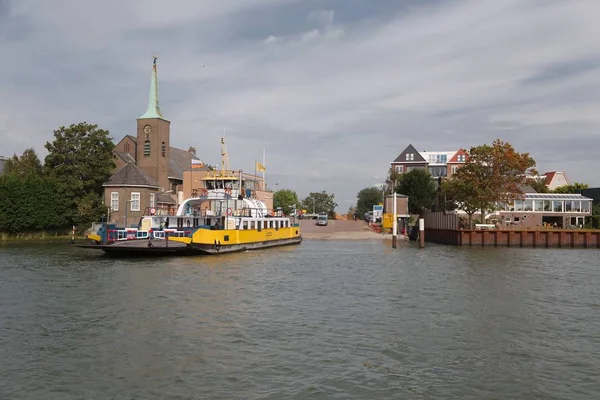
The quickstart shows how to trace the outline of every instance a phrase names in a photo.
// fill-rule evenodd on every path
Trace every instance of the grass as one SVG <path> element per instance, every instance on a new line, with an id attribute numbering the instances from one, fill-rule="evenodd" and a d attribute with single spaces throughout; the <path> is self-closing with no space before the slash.
<path id="1" fill-rule="evenodd" d="M 12 235 L 5 232 L 0 232 L 0 243 L 4 243 L 45 242 L 59 241 L 63 242 L 69 241 L 72 237 L 70 233 L 60 232 L 55 232 L 40 231 L 36 232 L 31 232 L 12 234 Z M 81 239 L 81 236 L 76 236 L 75 239 Z"/>

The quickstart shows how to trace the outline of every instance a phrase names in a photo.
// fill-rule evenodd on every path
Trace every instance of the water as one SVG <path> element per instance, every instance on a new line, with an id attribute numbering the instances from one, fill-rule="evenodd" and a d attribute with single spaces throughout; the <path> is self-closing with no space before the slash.
<path id="1" fill-rule="evenodd" d="M 0 399 L 502 399 L 600 399 L 600 268 L 597 250 L 543 249 L 469 249 L 429 245 L 423 251 L 403 243 L 394 252 L 385 241 L 306 241 L 299 246 L 215 257 L 137 260 L 114 260 L 85 250 L 53 245 L 0 248 Z"/>

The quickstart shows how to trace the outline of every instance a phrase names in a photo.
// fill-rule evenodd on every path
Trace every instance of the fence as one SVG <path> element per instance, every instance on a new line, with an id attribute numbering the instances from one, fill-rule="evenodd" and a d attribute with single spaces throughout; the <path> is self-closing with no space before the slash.
<path id="1" fill-rule="evenodd" d="M 427 242 L 463 246 L 498 247 L 571 248 L 600 248 L 600 230 L 554 230 L 542 229 L 534 230 L 530 229 L 490 230 L 470 230 L 459 229 L 459 222 L 457 214 L 446 214 L 442 212 L 427 212 L 423 215 L 425 222 L 425 238 Z"/>

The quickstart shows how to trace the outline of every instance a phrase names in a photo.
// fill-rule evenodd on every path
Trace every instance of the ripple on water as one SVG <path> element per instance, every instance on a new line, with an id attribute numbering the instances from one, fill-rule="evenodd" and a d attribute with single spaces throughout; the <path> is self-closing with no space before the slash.
<path id="1" fill-rule="evenodd" d="M 422 251 L 405 242 L 394 252 L 379 241 L 306 241 L 299 246 L 215 257 L 193 257 L 174 259 L 117 260 L 56 246 L 0 247 L 0 399 L 123 399 L 136 398 L 279 399 L 514 398 L 585 399 L 600 398 L 597 372 L 600 368 L 599 270 L 595 250 L 465 249 L 432 245 Z"/>

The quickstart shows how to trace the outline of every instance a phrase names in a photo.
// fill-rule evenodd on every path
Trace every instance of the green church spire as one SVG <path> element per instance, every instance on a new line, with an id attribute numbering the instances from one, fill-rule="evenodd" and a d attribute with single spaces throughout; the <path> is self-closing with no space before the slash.
<path id="1" fill-rule="evenodd" d="M 157 67 L 156 62 L 158 57 L 154 54 L 153 61 L 152 74 L 150 88 L 148 107 L 146 111 L 139 119 L 152 118 L 156 118 L 165 119 L 161 113 L 159 105 L 158 86 Z"/>

